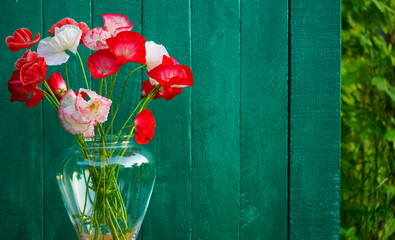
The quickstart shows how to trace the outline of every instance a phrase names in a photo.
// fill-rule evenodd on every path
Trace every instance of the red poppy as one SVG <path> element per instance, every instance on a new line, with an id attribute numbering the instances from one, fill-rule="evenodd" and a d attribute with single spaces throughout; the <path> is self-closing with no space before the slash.
<path id="1" fill-rule="evenodd" d="M 55 35 L 55 28 L 60 28 L 65 25 L 74 25 L 80 28 L 82 32 L 80 43 L 83 43 L 83 39 L 87 31 L 89 31 L 89 28 L 86 23 L 82 22 L 79 23 L 74 20 L 74 19 L 67 17 L 66 17 L 53 25 L 48 31 L 51 35 Z"/>
<path id="2" fill-rule="evenodd" d="M 15 66 L 17 70 L 20 70 L 20 80 L 23 85 L 34 85 L 45 80 L 45 77 L 47 72 L 47 68 L 44 57 L 38 57 L 37 53 L 30 50 L 27 50 L 22 57 L 15 62 Z"/>
<path id="3" fill-rule="evenodd" d="M 20 70 L 23 65 L 30 62 L 33 62 L 38 56 L 37 52 L 36 52 L 29 50 L 25 52 L 24 52 L 23 56 L 16 60 L 15 64 L 14 65 L 17 70 Z"/>
<path id="4" fill-rule="evenodd" d="M 156 122 L 154 117 L 152 113 L 149 109 L 145 109 L 138 114 L 135 119 L 135 129 L 134 140 L 139 144 L 145 144 L 151 141 L 154 135 L 156 126 Z"/>
<path id="5" fill-rule="evenodd" d="M 145 45 L 146 39 L 137 32 L 124 31 L 119 33 L 114 37 L 106 39 L 107 44 L 110 50 L 116 57 L 121 63 L 134 62 L 145 64 L 146 60 L 145 55 L 146 57 Z"/>
<path id="6" fill-rule="evenodd" d="M 7 36 L 5 40 L 8 47 L 11 51 L 15 52 L 21 49 L 25 49 L 30 47 L 34 45 L 39 42 L 40 37 L 40 33 L 36 33 L 34 40 L 32 38 L 32 34 L 30 30 L 26 28 L 21 28 L 16 30 L 15 29 L 13 36 Z"/>
<path id="7" fill-rule="evenodd" d="M 180 88 L 172 88 L 171 91 L 163 92 L 165 91 L 160 91 L 155 95 L 153 99 L 163 98 L 166 100 L 170 100 L 176 96 L 177 95 L 182 93 L 182 89 Z M 150 84 L 152 83 L 148 80 L 142 82 L 142 93 L 141 98 L 143 98 L 147 96 L 155 87 L 157 85 Z"/>
<path id="8" fill-rule="evenodd" d="M 109 75 L 115 74 L 121 67 L 122 63 L 111 53 L 109 49 L 102 49 L 92 54 L 88 59 L 88 68 L 94 78 L 103 78 Z"/>
<path id="9" fill-rule="evenodd" d="M 168 57 L 164 55 L 163 57 L 162 64 L 156 67 L 147 73 L 147 77 L 148 76 L 161 85 L 160 91 L 165 99 L 169 100 L 173 98 L 182 92 L 182 88 L 188 87 L 194 84 L 192 72 L 188 66 L 178 64 L 174 58 Z"/>
<path id="10" fill-rule="evenodd" d="M 17 101 L 19 101 L 26 102 L 25 107 L 32 107 L 38 104 L 45 96 L 43 92 L 39 89 L 38 85 L 30 85 L 24 86 L 20 80 L 19 77 L 20 75 L 19 70 L 13 72 L 11 77 L 9 81 L 8 82 L 8 89 L 11 94 L 10 102 Z"/>

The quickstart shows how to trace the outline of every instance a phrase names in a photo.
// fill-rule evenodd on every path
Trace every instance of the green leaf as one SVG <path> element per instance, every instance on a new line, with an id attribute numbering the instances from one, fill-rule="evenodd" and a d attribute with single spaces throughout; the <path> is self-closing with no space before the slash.
<path id="1" fill-rule="evenodd" d="M 376 86 L 380 91 L 384 91 L 391 99 L 394 103 L 395 101 L 395 87 L 391 86 L 387 80 L 385 78 L 381 77 L 373 77 L 371 81 L 372 85 Z"/>
<path id="2" fill-rule="evenodd" d="M 389 140 L 387 141 L 395 142 L 395 130 L 391 128 L 388 128 L 384 136 L 384 139 Z"/>
<path id="3" fill-rule="evenodd" d="M 380 91 L 387 91 L 388 89 L 389 84 L 387 80 L 385 78 L 379 77 L 373 77 L 371 81 L 372 85 L 376 86 Z"/>
<path id="4" fill-rule="evenodd" d="M 356 227 L 354 226 L 352 227 L 347 230 L 347 234 L 350 236 L 354 236 L 356 233 Z"/>
<path id="5" fill-rule="evenodd" d="M 385 221 L 385 238 L 387 238 L 391 236 L 395 231 L 395 218 L 390 218 Z"/>
<path id="6" fill-rule="evenodd" d="M 372 1 L 376 6 L 382 13 L 386 13 L 386 11 L 390 12 L 391 13 L 395 13 L 395 10 L 392 9 L 385 4 L 380 1 L 374 0 Z"/>

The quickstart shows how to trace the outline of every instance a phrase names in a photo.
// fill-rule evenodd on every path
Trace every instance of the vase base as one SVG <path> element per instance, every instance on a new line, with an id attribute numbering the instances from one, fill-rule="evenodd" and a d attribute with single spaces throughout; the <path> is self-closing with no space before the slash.
<path id="1" fill-rule="evenodd" d="M 87 234 L 80 234 L 79 237 L 80 240 L 91 240 L 95 238 L 91 235 Z M 113 240 L 113 236 L 112 238 L 111 234 L 107 234 L 105 235 L 98 235 L 100 236 L 96 239 L 99 240 Z M 121 238 L 124 239 L 131 240 L 135 240 L 137 234 L 136 234 L 131 233 L 127 234 L 126 238 Z"/>

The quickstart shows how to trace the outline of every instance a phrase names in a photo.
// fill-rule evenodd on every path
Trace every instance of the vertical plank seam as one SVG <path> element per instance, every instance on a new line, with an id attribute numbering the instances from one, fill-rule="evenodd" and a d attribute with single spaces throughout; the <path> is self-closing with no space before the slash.
<path id="1" fill-rule="evenodd" d="M 191 189 L 190 196 L 191 200 L 190 205 L 191 211 L 190 218 L 190 239 L 193 239 L 194 234 L 193 227 L 193 209 L 194 205 L 193 190 L 193 172 L 194 174 L 193 167 L 194 159 L 193 148 L 193 144 L 194 138 L 193 140 L 194 119 L 192 116 L 194 111 L 192 101 L 193 103 L 193 88 L 191 89 L 190 102 L 191 115 L 190 134 L 190 142 L 191 146 L 190 151 L 190 191 Z M 193 50 L 194 42 L 192 38 L 193 34 L 192 35 L 193 29 L 193 0 L 190 0 L 190 30 L 189 34 L 190 42 L 190 56 L 191 66 L 193 67 L 194 58 L 193 57 Z"/>
<path id="2" fill-rule="evenodd" d="M 288 119 L 287 126 L 287 182 L 287 224 L 287 240 L 291 240 L 291 203 L 290 199 L 291 199 L 291 146 L 291 108 L 292 110 L 291 103 L 291 83 L 292 79 L 291 75 L 292 69 L 291 70 L 292 52 L 291 53 L 292 46 L 292 42 L 291 21 L 292 17 L 291 10 L 292 0 L 288 0 L 288 75 L 288 101 L 287 106 L 288 112 L 287 121 Z"/>
<path id="3" fill-rule="evenodd" d="M 44 174 L 45 168 L 45 143 L 44 138 L 45 140 L 44 115 L 45 111 L 44 106 L 44 101 L 41 105 L 42 125 L 42 147 L 41 151 L 42 151 L 41 155 L 42 159 L 42 176 L 41 181 L 42 181 L 41 185 L 42 189 L 42 199 L 41 204 L 42 202 L 41 211 L 41 228 L 42 234 L 41 236 L 43 240 L 45 239 L 45 220 L 44 222 L 45 216 L 44 218 L 45 213 L 44 208 L 45 204 L 45 196 L 44 192 L 45 182 L 44 176 L 46 175 Z M 41 32 L 44 33 L 44 0 L 42 0 L 41 3 Z"/>
<path id="4" fill-rule="evenodd" d="M 237 239 L 241 240 L 242 238 L 241 233 L 242 213 L 242 209 L 241 184 L 242 180 L 241 173 L 242 172 L 241 167 L 242 145 L 242 56 L 242 43 L 241 45 L 242 37 L 242 2 L 243 1 L 239 0 L 239 32 L 239 82 L 240 80 L 239 87 L 239 139 L 239 190 L 239 238 Z"/>
<path id="5" fill-rule="evenodd" d="M 193 136 L 192 131 L 193 127 L 192 106 L 193 96 L 192 98 L 193 92 L 193 87 L 190 91 L 189 101 L 190 101 L 189 111 L 190 113 L 189 140 L 189 146 L 190 176 L 190 208 L 191 214 L 188 216 L 190 217 L 189 222 L 190 226 L 189 227 L 190 232 L 189 235 L 189 239 L 192 240 L 193 232 L 193 218 L 192 214 L 193 208 L 193 190 L 192 192 L 193 186 L 193 159 L 192 148 Z M 192 0 L 189 0 L 189 51 L 190 63 L 192 67 L 193 58 L 192 51 L 193 44 L 192 37 Z"/>
<path id="6" fill-rule="evenodd" d="M 91 5 L 91 17 L 90 22 L 91 20 L 91 26 L 93 26 L 94 16 L 94 0 L 92 0 L 90 1 Z"/>

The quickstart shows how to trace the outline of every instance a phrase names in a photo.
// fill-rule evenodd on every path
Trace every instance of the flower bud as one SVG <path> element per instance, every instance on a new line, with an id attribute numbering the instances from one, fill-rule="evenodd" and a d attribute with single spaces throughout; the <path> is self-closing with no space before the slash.
<path id="1" fill-rule="evenodd" d="M 50 87 L 52 91 L 59 100 L 61 99 L 67 90 L 66 83 L 62 77 L 60 73 L 53 73 L 55 74 L 51 74 L 49 79 L 48 80 L 48 84 Z"/>

